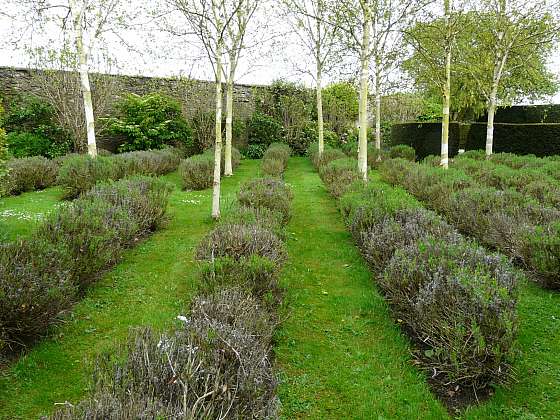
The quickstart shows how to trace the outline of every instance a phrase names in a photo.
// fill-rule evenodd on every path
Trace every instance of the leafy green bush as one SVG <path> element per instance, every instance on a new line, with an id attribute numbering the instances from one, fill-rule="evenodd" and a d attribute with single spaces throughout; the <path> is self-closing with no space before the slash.
<path id="1" fill-rule="evenodd" d="M 5 183 L 5 193 L 9 195 L 16 195 L 25 192 L 45 189 L 56 184 L 58 168 L 54 162 L 43 157 L 29 157 L 31 158 L 13 159 L 8 161 L 6 166 L 8 171 Z"/>
<path id="2" fill-rule="evenodd" d="M 320 166 L 319 171 L 320 176 L 329 191 L 334 197 L 339 198 L 347 191 L 351 184 L 360 179 L 361 179 L 358 169 L 357 161 L 355 159 L 347 158 L 343 158 L 341 159 L 333 160 L 326 164 Z"/>
<path id="3" fill-rule="evenodd" d="M 156 149 L 160 149 L 165 145 L 178 146 L 189 150 L 193 148 L 192 132 L 186 120 L 183 116 L 181 106 L 178 101 L 159 93 L 153 93 L 143 96 L 132 94 L 127 95 L 116 104 L 117 115 L 107 120 L 107 126 L 110 133 L 123 138 L 124 142 L 118 149 L 122 152 Z"/>
<path id="4" fill-rule="evenodd" d="M 389 153 L 389 158 L 402 158 L 411 161 L 415 161 L 416 157 L 416 153 L 413 147 L 405 145 L 397 145 L 390 148 Z"/>
<path id="5" fill-rule="evenodd" d="M 182 179 L 184 188 L 190 190 L 203 190 L 211 187 L 213 183 L 214 161 L 213 156 L 206 154 L 201 155 L 196 155 L 184 160 L 182 160 L 179 166 L 179 173 Z"/>
<path id="6" fill-rule="evenodd" d="M 323 113 L 326 124 L 340 137 L 353 127 L 358 117 L 358 94 L 355 87 L 351 83 L 344 82 L 332 84 L 323 89 Z"/>
<path id="7" fill-rule="evenodd" d="M 264 208 L 282 214 L 283 223 L 287 224 L 291 216 L 291 203 L 293 196 L 291 189 L 282 180 L 271 178 L 260 178 L 244 183 L 240 188 L 237 195 L 240 205 L 257 209 Z"/>
<path id="8" fill-rule="evenodd" d="M 211 261 L 216 258 L 229 257 L 238 260 L 256 255 L 270 259 L 273 262 L 279 267 L 283 264 L 287 257 L 286 251 L 282 242 L 278 237 L 271 232 L 258 226 L 227 224 L 220 224 L 199 243 L 196 252 L 197 259 Z"/>
<path id="9" fill-rule="evenodd" d="M 11 155 L 16 158 L 21 158 L 35 156 L 48 156 L 48 152 L 52 142 L 49 139 L 34 133 L 24 132 L 10 132 L 7 136 L 7 143 Z"/>
<path id="10" fill-rule="evenodd" d="M 16 158 L 22 158 L 36 156 L 42 156 L 50 158 L 56 158 L 69 152 L 71 147 L 70 135 L 56 123 L 55 111 L 52 105 L 38 97 L 28 95 L 14 99 L 4 118 L 5 127 L 8 133 L 8 146 L 11 155 Z"/>
<path id="11" fill-rule="evenodd" d="M 245 156 L 250 159 L 260 159 L 263 157 L 267 147 L 265 144 L 249 144 L 246 149 L 245 152 Z"/>
<path id="12" fill-rule="evenodd" d="M 281 141 L 282 137 L 282 124 L 275 119 L 261 112 L 254 112 L 248 124 L 249 145 L 263 144 L 267 146 L 272 143 Z"/>
<path id="13" fill-rule="evenodd" d="M 301 123 L 301 127 L 294 127 L 289 136 L 286 136 L 284 140 L 290 147 L 295 155 L 304 156 L 310 145 L 314 143 L 318 142 L 318 130 L 316 122 L 306 120 L 305 122 Z"/>

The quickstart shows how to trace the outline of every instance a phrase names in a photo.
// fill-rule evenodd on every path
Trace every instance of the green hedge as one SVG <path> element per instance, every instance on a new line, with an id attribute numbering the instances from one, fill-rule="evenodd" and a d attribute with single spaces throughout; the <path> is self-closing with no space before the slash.
<path id="1" fill-rule="evenodd" d="M 494 153 L 507 152 L 523 155 L 528 154 L 533 154 L 540 157 L 554 155 L 560 155 L 560 124 L 495 124 L 494 129 Z M 470 125 L 470 129 L 467 136 L 467 141 L 465 145 L 466 150 L 484 149 L 486 140 L 486 123 L 475 123 Z"/>
<path id="2" fill-rule="evenodd" d="M 394 146 L 403 144 L 413 147 L 416 151 L 416 157 L 420 160 L 429 155 L 439 155 L 441 152 L 441 122 L 428 122 L 426 123 L 412 122 L 393 125 L 391 131 L 391 142 Z M 453 156 L 457 154 L 460 147 L 461 132 L 464 125 L 454 122 L 450 123 L 449 140 L 449 155 Z"/>
<path id="3" fill-rule="evenodd" d="M 508 152 L 522 155 L 529 154 L 540 156 L 560 155 L 560 124 L 514 124 L 496 123 L 494 127 L 494 153 Z M 417 159 L 422 159 L 429 155 L 439 155 L 441 147 L 441 123 L 414 123 L 393 124 L 391 135 L 393 144 L 405 144 L 413 147 L 416 151 Z M 455 156 L 460 148 L 467 150 L 485 149 L 486 139 L 486 123 L 474 123 L 468 124 L 453 122 L 450 124 L 449 143 L 449 156 Z"/>
<path id="4" fill-rule="evenodd" d="M 560 123 L 560 104 L 553 104 L 549 105 L 536 105 L 516 106 L 499 108 L 496 113 L 495 118 L 495 123 L 512 123 L 521 124 L 544 123 Z M 487 122 L 487 115 L 483 115 L 477 122 Z"/>

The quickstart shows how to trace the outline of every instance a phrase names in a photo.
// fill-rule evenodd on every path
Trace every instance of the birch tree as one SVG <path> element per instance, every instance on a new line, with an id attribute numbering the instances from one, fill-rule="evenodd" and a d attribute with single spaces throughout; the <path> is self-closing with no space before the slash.
<path id="1" fill-rule="evenodd" d="M 184 19 L 189 29 L 185 31 L 175 30 L 175 33 L 195 35 L 202 46 L 213 69 L 215 80 L 215 134 L 212 214 L 213 219 L 219 219 L 220 215 L 221 163 L 222 153 L 222 131 L 223 97 L 222 89 L 224 66 L 224 55 L 226 51 L 226 40 L 227 32 L 232 20 L 237 16 L 241 5 L 241 1 L 232 9 L 225 8 L 222 0 L 169 0 L 168 3 L 172 9 L 179 12 Z"/>
<path id="2" fill-rule="evenodd" d="M 419 11 L 431 4 L 435 0 L 374 0 L 372 7 L 372 71 L 374 104 L 375 138 L 375 146 L 377 150 L 381 150 L 381 119 L 382 95 L 388 93 L 391 89 L 391 75 L 395 73 L 404 55 L 403 40 L 403 30 L 412 25 Z"/>
<path id="3" fill-rule="evenodd" d="M 332 68 L 338 55 L 339 38 L 338 36 L 339 26 L 336 20 L 333 2 L 328 0 L 283 0 L 294 32 L 305 50 L 314 60 L 314 71 L 307 72 L 315 79 L 316 87 L 317 123 L 318 131 L 318 152 L 320 157 L 324 150 L 324 133 L 323 100 L 322 94 L 324 74 Z"/>
<path id="4" fill-rule="evenodd" d="M 557 38 L 560 28 L 552 17 L 552 12 L 560 7 L 559 1 L 537 0 L 531 2 L 516 0 L 484 0 L 479 11 L 471 18 L 471 27 L 476 40 L 475 48 L 460 48 L 459 54 L 463 53 L 467 59 L 463 60 L 465 68 L 477 82 L 479 90 L 486 99 L 487 111 L 486 156 L 490 157 L 493 152 L 494 117 L 500 100 L 507 103 L 511 99 L 512 93 L 508 85 L 518 85 L 516 77 L 525 79 L 523 84 L 527 85 L 527 82 L 535 81 L 535 75 L 541 75 L 546 55 L 550 53 L 554 42 Z M 540 86 L 534 85 L 533 90 L 538 91 Z M 528 91 L 528 86 L 523 87 L 524 94 Z M 535 73 L 531 68 L 542 69 Z M 519 74 L 518 69 L 524 70 Z"/>
<path id="5" fill-rule="evenodd" d="M 373 52 L 371 31 L 372 33 L 373 14 L 372 9 L 376 0 L 343 0 L 337 3 L 337 15 L 339 19 L 337 23 L 338 27 L 342 30 L 344 40 L 349 48 L 357 54 L 359 62 L 359 100 L 358 123 L 359 127 L 358 148 L 358 170 L 361 175 L 363 180 L 367 182 L 367 174 L 368 170 L 367 159 L 368 105 L 369 85 L 369 74 L 370 64 Z"/>
<path id="6" fill-rule="evenodd" d="M 442 0 L 440 4 L 442 16 L 442 25 L 437 24 L 437 19 L 432 18 L 431 22 L 424 22 L 418 23 L 405 32 L 405 38 L 414 50 L 415 56 L 405 64 L 404 68 L 413 74 L 423 73 L 424 83 L 428 77 L 429 82 L 436 85 L 442 95 L 442 123 L 441 146 L 441 156 L 440 165 L 447 170 L 449 163 L 449 133 L 450 113 L 452 98 L 451 84 L 452 80 L 452 56 L 456 43 L 456 37 L 460 27 L 459 23 L 461 14 L 460 7 L 460 0 Z"/>
<path id="7" fill-rule="evenodd" d="M 65 39 L 71 38 L 73 47 L 61 55 L 71 54 L 75 59 L 70 60 L 66 57 L 65 62 L 73 64 L 73 68 L 66 69 L 77 71 L 80 78 L 81 94 L 83 103 L 88 153 L 94 158 L 97 154 L 94 113 L 90 80 L 90 57 L 95 54 L 105 40 L 105 36 L 110 33 L 120 36 L 119 31 L 125 27 L 129 16 L 123 5 L 121 0 L 38 0 L 22 1 L 12 0 L 13 4 L 20 9 L 18 15 L 28 21 L 28 28 L 32 28 L 31 35 L 46 36 L 49 43 L 48 33 L 57 32 Z M 43 49 L 52 50 L 53 45 L 46 45 Z"/>
<path id="8" fill-rule="evenodd" d="M 498 3 L 493 3 L 497 8 L 490 10 L 487 3 L 478 10 L 467 11 L 453 16 L 455 27 L 451 71 L 450 95 L 453 99 L 450 111 L 455 118 L 476 119 L 487 110 L 490 127 L 487 132 L 488 153 L 493 139 L 494 114 L 498 105 L 508 105 L 520 100 L 534 100 L 543 99 L 557 91 L 556 76 L 547 68 L 557 34 L 557 23 L 543 1 L 540 6 L 541 14 L 533 14 L 533 18 L 523 19 L 523 23 L 513 25 L 507 15 L 498 18 Z M 446 26 L 445 18 L 441 17 L 417 24 L 407 32 L 407 37 L 414 49 L 412 56 L 404 62 L 403 67 L 414 79 L 418 88 L 431 98 L 441 96 L 445 65 L 444 61 L 446 44 L 442 41 Z M 506 3 L 511 8 L 506 14 L 513 15 L 526 14 L 529 10 Z M 506 48 L 501 48 L 502 43 Z"/>
<path id="9" fill-rule="evenodd" d="M 451 20 L 451 2 L 454 0 L 443 0 L 444 6 L 445 38 L 444 48 L 445 54 L 445 73 L 442 92 L 443 94 L 442 126 L 441 149 L 441 165 L 444 169 L 448 169 L 449 161 L 449 131 L 450 115 L 451 93 L 451 68 L 452 48 L 454 35 Z"/>
<path id="10" fill-rule="evenodd" d="M 228 60 L 224 68 L 226 80 L 226 134 L 224 156 L 224 172 L 225 176 L 233 176 L 232 159 L 233 115 L 233 103 L 234 85 L 238 64 L 242 53 L 246 46 L 245 41 L 249 25 L 259 5 L 259 0 L 222 0 L 220 4 L 223 16 L 230 16 L 231 18 L 226 21 L 226 29 L 224 42 Z"/>

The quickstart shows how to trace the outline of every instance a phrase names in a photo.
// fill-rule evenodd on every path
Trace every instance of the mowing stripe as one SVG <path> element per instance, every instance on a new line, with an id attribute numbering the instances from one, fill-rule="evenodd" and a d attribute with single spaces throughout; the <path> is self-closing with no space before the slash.
<path id="1" fill-rule="evenodd" d="M 392 320 L 386 303 L 374 287 L 371 275 L 348 234 L 336 207 L 335 200 L 329 196 L 307 158 L 291 158 L 285 178 L 294 190 L 293 217 L 288 227 L 290 259 L 283 277 L 283 285 L 287 288 L 286 304 L 287 318 L 278 335 L 277 361 L 281 374 L 280 398 L 283 406 L 282 416 L 286 418 L 345 419 L 409 418 L 436 419 L 447 418 L 446 410 L 430 392 L 424 376 L 412 366 L 407 340 Z"/>

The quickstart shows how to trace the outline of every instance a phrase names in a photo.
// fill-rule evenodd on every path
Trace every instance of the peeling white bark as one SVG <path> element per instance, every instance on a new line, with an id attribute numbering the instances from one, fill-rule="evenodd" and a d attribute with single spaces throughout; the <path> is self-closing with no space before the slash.
<path id="1" fill-rule="evenodd" d="M 216 220 L 220 218 L 220 200 L 221 178 L 222 127 L 222 60 L 221 55 L 222 53 L 221 46 L 218 42 L 216 53 L 216 100 L 215 137 L 216 135 L 215 144 L 214 169 L 213 191 L 212 200 L 212 218 Z"/>
<path id="2" fill-rule="evenodd" d="M 359 136 L 358 159 L 358 169 L 364 181 L 367 181 L 367 141 L 368 119 L 368 86 L 369 64 L 369 56 L 371 15 L 369 11 L 369 6 L 364 4 L 364 16 L 362 40 L 360 62 L 361 66 L 360 81 L 359 104 Z"/>
<path id="3" fill-rule="evenodd" d="M 232 72 L 231 70 L 227 82 L 226 105 L 226 139 L 225 143 L 224 164 L 224 172 L 225 176 L 233 176 L 232 159 L 232 148 L 233 126 L 233 83 L 234 85 Z"/>
<path id="4" fill-rule="evenodd" d="M 84 106 L 84 111 L 86 122 L 87 142 L 88 154 L 93 157 L 97 156 L 94 115 L 88 66 L 87 61 L 87 53 L 84 46 L 83 37 L 83 4 L 80 8 L 75 0 L 69 1 L 72 18 L 76 47 L 79 63 L 79 73 Z"/>
<path id="5" fill-rule="evenodd" d="M 324 123 L 323 114 L 322 91 L 322 71 L 320 63 L 318 59 L 317 64 L 317 82 L 316 91 L 317 99 L 317 112 L 318 134 L 318 140 L 319 156 L 321 157 L 323 153 L 324 149 Z"/>
<path id="6" fill-rule="evenodd" d="M 449 161 L 448 149 L 449 135 L 450 110 L 451 94 L 451 45 L 450 10 L 450 0 L 444 0 L 445 14 L 445 19 L 447 30 L 447 39 L 448 45 L 446 45 L 445 70 L 445 80 L 443 88 L 443 117 L 442 124 L 441 157 L 441 165 L 444 169 L 448 169 Z"/>

